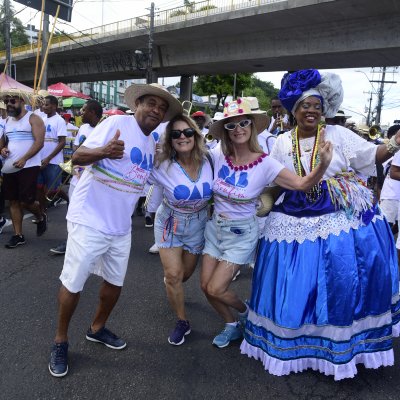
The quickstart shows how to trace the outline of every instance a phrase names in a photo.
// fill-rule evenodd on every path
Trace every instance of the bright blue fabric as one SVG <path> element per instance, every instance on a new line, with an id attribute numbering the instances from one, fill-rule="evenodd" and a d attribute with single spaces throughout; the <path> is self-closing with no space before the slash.
<path id="1" fill-rule="evenodd" d="M 279 92 L 278 96 L 281 101 L 283 106 L 288 110 L 291 111 L 296 102 L 301 96 L 304 92 L 319 85 L 321 82 L 321 76 L 318 70 L 314 69 L 308 69 L 306 70 L 300 70 L 290 74 L 282 81 L 282 86 Z"/>
<path id="2" fill-rule="evenodd" d="M 390 349 L 392 326 L 400 321 L 399 303 L 391 305 L 392 297 L 398 294 L 398 283 L 397 256 L 393 238 L 386 220 L 377 219 L 376 221 L 336 236 L 332 234 L 325 240 L 320 238 L 315 241 L 306 240 L 301 244 L 295 241 L 291 243 L 261 240 L 254 272 L 250 308 L 260 317 L 270 320 L 276 325 L 294 330 L 298 329 L 305 325 L 340 327 L 351 327 L 353 322 L 372 316 L 379 316 L 391 310 L 393 314 L 392 324 L 383 327 L 369 326 L 364 332 L 356 332 L 348 341 L 336 342 L 330 338 L 315 337 L 312 334 L 291 339 L 276 336 L 262 327 L 256 326 L 247 320 L 245 340 L 275 358 L 285 360 L 307 357 L 321 358 L 337 364 L 349 362 L 354 356 L 362 352 L 376 352 Z"/>

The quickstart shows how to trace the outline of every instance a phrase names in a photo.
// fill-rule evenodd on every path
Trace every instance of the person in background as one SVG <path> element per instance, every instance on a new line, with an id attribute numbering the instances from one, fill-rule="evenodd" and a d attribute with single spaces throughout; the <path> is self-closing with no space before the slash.
<path id="1" fill-rule="evenodd" d="M 0 173 L 0 234 L 1 234 L 4 228 L 12 224 L 12 222 L 4 217 L 5 202 L 3 193 L 2 188 L 2 178 L 1 171 Z M 3 137 L 5 125 L 7 118 L 7 114 L 6 107 L 3 101 L 0 101 L 0 139 Z M 4 160 L 4 158 L 0 155 L 0 172 L 1 170 Z"/>
<path id="2" fill-rule="evenodd" d="M 392 230 L 393 235 L 397 235 L 398 231 L 400 200 L 400 153 L 396 153 L 393 157 L 383 164 L 384 180 L 380 196 L 379 205 Z M 400 125 L 393 125 L 388 129 L 387 136 L 389 140 L 400 130 Z M 396 242 L 396 246 L 398 255 L 398 260 L 400 260 L 400 238 L 398 237 Z"/>
<path id="3" fill-rule="evenodd" d="M 271 108 L 272 116 L 268 127 L 268 131 L 272 134 L 276 136 L 281 133 L 290 129 L 290 124 L 288 115 L 287 115 L 279 97 L 275 97 L 271 99 Z"/>
<path id="4" fill-rule="evenodd" d="M 325 120 L 326 124 L 333 125 L 339 125 L 343 127 L 346 127 L 346 120 L 352 117 L 349 115 L 345 115 L 344 111 L 340 110 L 338 110 L 335 116 L 331 118 L 327 118 L 326 116 Z"/>
<path id="5" fill-rule="evenodd" d="M 208 128 L 210 123 L 212 122 L 210 116 L 202 111 L 198 111 L 191 114 L 191 118 L 193 119 L 200 130 L 202 132 L 203 136 L 206 136 L 208 132 L 209 128 Z"/>
<path id="6" fill-rule="evenodd" d="M 282 190 L 267 218 L 258 249 L 258 254 L 253 275 L 252 291 L 244 337 L 241 347 L 242 353 L 261 361 L 268 372 L 280 376 L 309 369 L 333 376 L 335 380 L 353 377 L 357 372 L 357 364 L 362 364 L 369 369 L 393 364 L 392 336 L 399 336 L 400 309 L 397 258 L 393 238 L 387 222 L 376 205 L 372 194 L 358 174 L 368 176 L 375 171 L 375 163 L 385 161 L 400 149 L 400 131 L 385 145 L 377 146 L 364 140 L 349 130 L 339 125 L 321 126 L 321 118 L 335 116 L 344 96 L 340 77 L 336 74 L 314 70 L 301 70 L 286 76 L 279 94 L 282 104 L 296 117 L 297 125 L 294 129 L 279 136 L 270 155 L 300 177 L 310 176 L 319 165 L 320 155 L 318 148 L 321 138 L 321 132 L 325 131 L 325 139 L 331 141 L 333 148 L 332 161 L 323 175 L 323 180 L 304 193 L 294 189 Z"/>
<path id="7" fill-rule="evenodd" d="M 67 194 L 61 189 L 61 169 L 60 164 L 64 162 L 63 150 L 65 146 L 67 134 L 65 120 L 57 113 L 58 99 L 54 96 L 50 95 L 44 98 L 43 110 L 47 116 L 44 120 L 46 131 L 45 135 L 44 146 L 40 153 L 42 161 L 40 173 L 38 179 L 38 199 L 41 205 L 41 209 L 44 215 L 47 208 L 47 196 L 51 196 L 54 202 L 57 195 L 68 203 L 69 199 Z"/>
<path id="8" fill-rule="evenodd" d="M 95 100 L 88 100 L 81 109 L 83 126 L 82 124 L 74 140 L 73 149 L 74 152 L 82 145 L 101 120 L 103 110 L 100 103 Z M 69 185 L 68 197 L 71 199 L 75 188 L 84 170 L 84 167 L 74 166 L 73 169 L 73 175 Z M 54 254 L 61 255 L 65 254 L 66 250 L 66 240 L 58 245 L 50 249 L 50 252 Z"/>
<path id="9" fill-rule="evenodd" d="M 8 90 L 10 91 L 0 92 L 0 97 L 6 106 L 7 118 L 3 134 L 0 139 L 0 152 L 4 160 L 2 169 L 3 181 L 2 187 L 4 198 L 10 202 L 10 212 L 14 230 L 14 234 L 4 247 L 11 249 L 26 243 L 22 229 L 23 209 L 28 209 L 37 219 L 37 236 L 42 236 L 47 229 L 47 218 L 41 211 L 40 206 L 36 199 L 36 185 L 41 163 L 40 152 L 43 146 L 45 130 L 42 118 L 25 109 L 25 105 L 29 100 L 29 96 L 19 91 Z"/>

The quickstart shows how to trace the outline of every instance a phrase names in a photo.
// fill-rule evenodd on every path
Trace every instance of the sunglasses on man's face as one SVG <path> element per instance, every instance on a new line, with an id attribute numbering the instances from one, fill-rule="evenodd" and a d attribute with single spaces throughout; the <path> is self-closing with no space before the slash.
<path id="1" fill-rule="evenodd" d="M 10 104 L 15 105 L 17 101 L 18 100 L 14 98 L 10 98 L 8 99 L 4 99 L 4 103 L 5 105 Z"/>
<path id="2" fill-rule="evenodd" d="M 192 128 L 187 128 L 183 130 L 176 130 L 178 129 L 171 130 L 171 138 L 174 139 L 180 139 L 182 132 L 186 138 L 190 138 L 190 137 L 194 136 L 195 132 L 196 131 Z"/>
<path id="3" fill-rule="evenodd" d="M 230 131 L 231 131 L 235 130 L 237 126 L 240 126 L 241 128 L 245 128 L 251 125 L 252 121 L 249 119 L 244 119 L 236 123 L 232 122 L 231 122 L 224 124 L 224 128 Z"/>

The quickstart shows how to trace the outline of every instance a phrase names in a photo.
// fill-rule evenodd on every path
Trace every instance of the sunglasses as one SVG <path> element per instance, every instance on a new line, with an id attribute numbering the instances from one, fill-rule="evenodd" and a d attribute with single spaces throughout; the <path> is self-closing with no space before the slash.
<path id="1" fill-rule="evenodd" d="M 224 124 L 224 128 L 227 130 L 231 131 L 235 130 L 237 126 L 240 126 L 241 128 L 245 128 L 251 125 L 252 121 L 249 119 L 246 119 L 242 120 L 237 123 L 231 122 Z"/>
<path id="2" fill-rule="evenodd" d="M 186 138 L 190 138 L 190 137 L 194 136 L 195 132 L 196 131 L 192 128 L 187 128 L 183 130 L 171 130 L 171 134 L 170 135 L 172 139 L 180 139 L 182 132 Z"/>
<path id="3" fill-rule="evenodd" d="M 17 100 L 13 98 L 8 98 L 10 99 L 4 99 L 3 101 L 5 105 L 10 104 L 15 105 L 17 101 Z"/>

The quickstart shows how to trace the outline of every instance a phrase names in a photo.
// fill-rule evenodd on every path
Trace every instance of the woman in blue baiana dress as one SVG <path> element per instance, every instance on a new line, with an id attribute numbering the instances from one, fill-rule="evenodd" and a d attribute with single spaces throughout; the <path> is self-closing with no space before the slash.
<path id="1" fill-rule="evenodd" d="M 388 143 L 377 146 L 366 141 L 345 127 L 327 125 L 324 138 L 333 144 L 333 158 L 321 182 L 307 193 L 283 189 L 269 214 L 259 247 L 253 278 L 250 310 L 241 347 L 241 352 L 262 361 L 266 370 L 275 375 L 285 375 L 310 368 L 328 375 L 333 375 L 335 380 L 352 377 L 357 373 L 356 364 L 362 364 L 367 368 L 393 365 L 392 337 L 399 335 L 399 288 L 396 250 L 390 229 L 362 178 L 374 174 L 375 162 L 383 162 L 400 149 L 400 130 Z M 297 125 L 293 130 L 278 137 L 271 156 L 300 176 L 308 175 L 318 164 L 318 146 L 322 115 L 329 117 L 334 116 L 343 98 L 341 80 L 336 74 L 320 73 L 316 70 L 303 70 L 284 76 L 279 96 L 284 106 L 296 117 Z"/>

